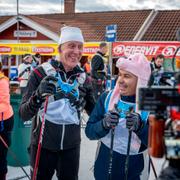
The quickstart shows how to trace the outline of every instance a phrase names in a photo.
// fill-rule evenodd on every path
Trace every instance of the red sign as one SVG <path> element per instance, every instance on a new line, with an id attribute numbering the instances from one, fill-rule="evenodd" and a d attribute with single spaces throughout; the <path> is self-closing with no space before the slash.
<path id="1" fill-rule="evenodd" d="M 137 53 L 141 53 L 145 55 L 145 56 L 149 56 L 153 57 L 159 54 L 163 54 L 166 58 L 172 58 L 176 50 L 180 45 L 180 43 L 178 42 L 114 42 L 113 45 L 112 51 L 113 57 L 126 56 Z M 176 57 L 180 57 L 180 48 L 179 51 L 177 53 Z"/>
<path id="2" fill-rule="evenodd" d="M 11 47 L 5 46 L 0 46 L 0 53 L 7 53 L 11 52 L 12 48 L 11 50 Z"/>

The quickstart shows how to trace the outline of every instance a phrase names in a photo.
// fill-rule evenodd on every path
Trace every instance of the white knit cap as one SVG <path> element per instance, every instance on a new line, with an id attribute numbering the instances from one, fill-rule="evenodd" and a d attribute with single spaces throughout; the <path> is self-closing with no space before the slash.
<path id="1" fill-rule="evenodd" d="M 71 41 L 76 41 L 84 43 L 84 39 L 82 33 L 82 32 L 79 28 L 75 27 L 72 27 L 66 26 L 62 28 L 61 29 L 61 33 L 60 37 L 59 44 L 61 44 Z"/>

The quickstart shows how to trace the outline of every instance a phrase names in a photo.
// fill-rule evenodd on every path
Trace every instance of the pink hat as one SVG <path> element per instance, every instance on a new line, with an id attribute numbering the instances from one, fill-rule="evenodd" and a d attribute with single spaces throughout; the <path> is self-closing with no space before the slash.
<path id="1" fill-rule="evenodd" d="M 135 55 L 131 55 L 127 58 L 123 57 L 119 58 L 116 64 L 116 68 L 117 66 L 120 70 L 124 70 L 129 72 L 133 74 L 138 77 L 137 86 L 136 90 L 138 90 L 138 87 L 142 86 L 146 86 L 148 82 L 151 72 L 150 63 L 147 59 L 143 54 L 133 54 Z M 109 109 L 113 109 L 115 104 L 118 102 L 120 95 L 119 85 L 116 82 L 116 85 L 113 91 L 110 101 Z M 136 97 L 136 101 L 137 103 L 137 99 Z M 137 95 L 137 92 L 136 93 Z"/>

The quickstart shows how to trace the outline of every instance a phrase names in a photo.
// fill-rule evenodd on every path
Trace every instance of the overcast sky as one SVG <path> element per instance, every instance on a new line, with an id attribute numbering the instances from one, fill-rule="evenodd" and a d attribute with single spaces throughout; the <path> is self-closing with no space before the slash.
<path id="1" fill-rule="evenodd" d="M 125 10 L 144 9 L 180 9 L 180 0 L 76 0 L 76 12 L 87 12 L 104 11 Z M 52 13 L 62 13 L 64 8 L 63 9 L 63 4 L 64 0 L 19 0 L 19 9 L 19 13 L 24 14 L 33 14 Z M 18 0 L 0 0 L 0 15 L 13 15 L 17 13 L 17 2 Z"/>

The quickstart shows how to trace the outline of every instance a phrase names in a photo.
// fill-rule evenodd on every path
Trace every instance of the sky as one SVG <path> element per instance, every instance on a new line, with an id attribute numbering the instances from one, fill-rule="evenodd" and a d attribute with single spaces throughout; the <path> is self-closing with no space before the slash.
<path id="1" fill-rule="evenodd" d="M 148 9 L 155 9 L 159 10 L 170 9 L 180 9 L 180 0 L 76 0 L 76 12 L 87 12 L 108 11 L 114 11 L 127 10 Z M 64 11 L 63 4 L 64 0 L 0 0 L 0 15 L 15 15 L 17 12 L 17 1 L 19 1 L 19 13 L 22 14 L 33 14 L 54 13 L 63 13 Z"/>

